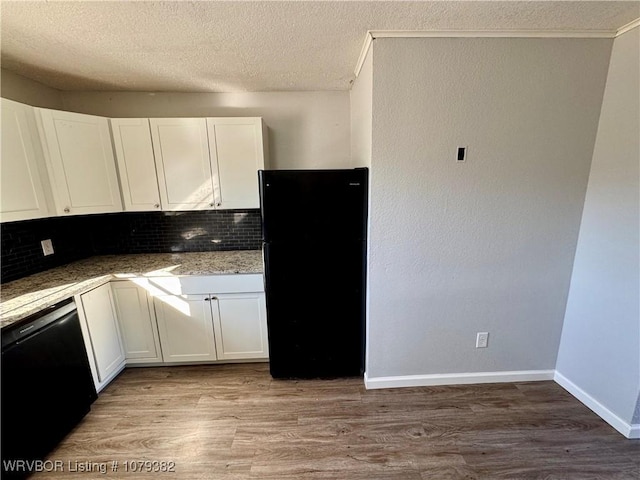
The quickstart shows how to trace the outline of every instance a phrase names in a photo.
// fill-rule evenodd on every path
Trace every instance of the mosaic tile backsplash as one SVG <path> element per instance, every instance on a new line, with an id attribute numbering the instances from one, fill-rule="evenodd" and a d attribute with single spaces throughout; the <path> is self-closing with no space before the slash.
<path id="1" fill-rule="evenodd" d="M 261 248 L 261 232 L 260 213 L 258 209 L 238 210 L 181 212 L 136 212 L 52 218 L 5 223 L 0 226 L 1 254 L 1 284 L 93 255 L 110 254 L 183 252 L 197 252 L 231 250 L 252 250 Z M 51 239 L 56 254 L 44 257 L 40 240 Z"/>

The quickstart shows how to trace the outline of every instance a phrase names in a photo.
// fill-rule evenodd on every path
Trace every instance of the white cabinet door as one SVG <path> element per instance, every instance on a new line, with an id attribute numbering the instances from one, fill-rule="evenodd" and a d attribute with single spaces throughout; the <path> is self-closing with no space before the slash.
<path id="1" fill-rule="evenodd" d="M 246 294 L 226 294 L 217 296 L 217 302 L 212 302 L 212 310 L 218 308 L 219 314 L 214 316 L 216 346 L 218 359 L 235 359 L 268 358 L 268 343 L 265 302 L 265 297 L 263 293 L 248 293 Z"/>
<path id="2" fill-rule="evenodd" d="M 258 169 L 265 169 L 265 154 L 262 118 L 208 118 L 207 123 L 214 180 L 214 184 L 219 193 L 218 208 L 229 209 L 259 208 Z"/>
<path id="3" fill-rule="evenodd" d="M 51 180 L 58 215 L 102 213 L 123 211 L 108 123 L 107 118 L 45 109 L 39 109 L 43 134 L 43 147 Z"/>
<path id="4" fill-rule="evenodd" d="M 146 280 L 138 280 L 134 281 L 116 281 L 111 283 L 117 317 L 122 335 L 125 357 L 128 364 L 143 363 L 161 363 L 162 359 L 155 314 L 152 301 L 144 287 Z"/>
<path id="5" fill-rule="evenodd" d="M 34 116 L 33 107 L 2 98 L 1 103 L 2 117 L 0 171 L 0 207 L 1 221 L 13 221 L 44 217 L 50 214 L 43 188 L 43 182 L 47 181 L 39 138 Z"/>
<path id="6" fill-rule="evenodd" d="M 216 354 L 212 314 L 210 297 L 206 295 L 160 295 L 153 298 L 154 302 L 162 351 L 163 361 L 168 363 L 209 361 L 216 360 Z"/>
<path id="7" fill-rule="evenodd" d="M 112 297 L 111 287 L 108 283 L 80 295 L 82 315 L 87 324 L 90 343 L 90 349 L 95 366 L 97 378 L 96 390 L 102 389 L 125 365 L 125 357 Z"/>
<path id="8" fill-rule="evenodd" d="M 124 210 L 129 211 L 158 211 L 161 206 L 149 120 L 143 117 L 142 119 L 110 119 L 111 127 L 118 167 L 118 171 L 124 204 Z"/>
<path id="9" fill-rule="evenodd" d="M 164 210 L 191 210 L 215 208 L 214 194 L 207 136 L 206 120 L 202 118 L 152 118 L 150 122 L 162 205 Z"/>

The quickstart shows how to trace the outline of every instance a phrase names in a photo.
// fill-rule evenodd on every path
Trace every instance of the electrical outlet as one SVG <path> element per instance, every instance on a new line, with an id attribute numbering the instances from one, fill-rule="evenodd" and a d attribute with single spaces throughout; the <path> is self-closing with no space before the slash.
<path id="1" fill-rule="evenodd" d="M 48 239 L 41 241 L 41 244 L 44 256 L 46 256 L 54 254 L 54 251 L 51 239 Z"/>
<path id="2" fill-rule="evenodd" d="M 476 348 L 486 348 L 488 345 L 488 339 L 489 333 L 487 332 L 479 332 L 477 333 L 476 344 Z"/>

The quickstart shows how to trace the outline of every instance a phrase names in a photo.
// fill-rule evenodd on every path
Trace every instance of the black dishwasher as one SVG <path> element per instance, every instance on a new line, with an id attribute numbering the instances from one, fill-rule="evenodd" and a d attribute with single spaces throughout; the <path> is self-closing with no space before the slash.
<path id="1" fill-rule="evenodd" d="M 21 478 L 27 475 L 34 465 L 33 461 L 43 459 L 80 421 L 89 411 L 97 396 L 91 373 L 76 307 L 72 300 L 68 299 L 44 310 L 15 324 L 2 329 L 1 388 L 1 449 L 3 478 Z"/>

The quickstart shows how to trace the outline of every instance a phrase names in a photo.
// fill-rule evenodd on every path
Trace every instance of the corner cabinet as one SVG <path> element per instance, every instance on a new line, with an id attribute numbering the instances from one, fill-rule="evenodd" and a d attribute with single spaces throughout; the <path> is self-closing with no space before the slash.
<path id="1" fill-rule="evenodd" d="M 88 115 L 45 109 L 35 109 L 39 114 L 42 133 L 41 138 L 58 216 L 116 212 L 123 211 L 108 122 L 106 118 Z"/>
<path id="2" fill-rule="evenodd" d="M 265 168 L 266 153 L 265 130 L 261 117 L 242 118 L 151 118 L 150 126 L 163 210 L 238 209 L 259 207 L 257 170 Z"/>
<path id="3" fill-rule="evenodd" d="M 125 356 L 127 364 L 150 364 L 162 362 L 162 354 L 160 345 L 154 308 L 152 299 L 148 293 L 148 282 L 143 279 L 112 281 L 111 284 L 116 314 L 122 337 Z"/>
<path id="4" fill-rule="evenodd" d="M 1 103 L 2 124 L 1 135 L 0 180 L 0 221 L 9 221 L 24 220 L 45 217 L 49 215 L 49 207 L 45 194 L 44 186 L 47 181 L 46 171 L 38 134 L 33 107 L 2 98 Z"/>
<path id="5" fill-rule="evenodd" d="M 92 290 L 76 296 L 75 300 L 82 329 L 95 385 L 98 392 L 104 388 L 125 366 L 125 355 L 110 284 L 106 283 Z"/>

